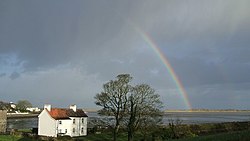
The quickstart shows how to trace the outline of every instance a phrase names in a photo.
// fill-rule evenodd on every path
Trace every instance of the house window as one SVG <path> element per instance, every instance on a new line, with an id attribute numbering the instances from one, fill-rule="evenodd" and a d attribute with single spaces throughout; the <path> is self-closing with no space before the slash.
<path id="1" fill-rule="evenodd" d="M 59 124 L 62 124 L 62 121 L 59 121 Z"/>
<path id="2" fill-rule="evenodd" d="M 84 118 L 82 118 L 82 123 L 84 123 Z"/>
<path id="3" fill-rule="evenodd" d="M 65 129 L 65 133 L 67 133 L 67 129 Z"/>
<path id="4" fill-rule="evenodd" d="M 73 124 L 75 124 L 75 119 L 73 119 Z"/>
<path id="5" fill-rule="evenodd" d="M 84 128 L 81 128 L 81 133 L 85 132 L 84 131 Z"/>
<path id="6" fill-rule="evenodd" d="M 73 133 L 75 133 L 75 128 L 73 128 Z"/>

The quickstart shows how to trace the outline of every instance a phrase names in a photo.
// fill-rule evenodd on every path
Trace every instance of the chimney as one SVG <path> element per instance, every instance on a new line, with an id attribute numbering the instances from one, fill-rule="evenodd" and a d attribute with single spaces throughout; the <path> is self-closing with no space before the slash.
<path id="1" fill-rule="evenodd" d="M 70 109 L 72 109 L 75 113 L 76 111 L 76 105 L 74 104 L 75 105 L 70 105 Z"/>
<path id="2" fill-rule="evenodd" d="M 51 111 L 51 105 L 49 104 L 45 104 L 44 107 L 44 109 L 48 109 L 46 110 Z"/>

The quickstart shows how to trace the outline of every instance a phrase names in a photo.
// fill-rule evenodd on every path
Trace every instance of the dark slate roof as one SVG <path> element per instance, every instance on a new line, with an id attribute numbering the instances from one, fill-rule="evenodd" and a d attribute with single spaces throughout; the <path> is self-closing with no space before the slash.
<path id="1" fill-rule="evenodd" d="M 77 109 L 75 113 L 72 109 L 64 109 L 56 108 L 52 108 L 51 111 L 48 111 L 51 117 L 57 120 L 60 119 L 71 119 L 68 117 L 88 117 L 82 109 Z"/>
<path id="2" fill-rule="evenodd" d="M 67 108 L 66 113 L 69 117 L 88 117 L 82 109 L 77 109 L 75 113 L 72 109 L 68 109 Z"/>

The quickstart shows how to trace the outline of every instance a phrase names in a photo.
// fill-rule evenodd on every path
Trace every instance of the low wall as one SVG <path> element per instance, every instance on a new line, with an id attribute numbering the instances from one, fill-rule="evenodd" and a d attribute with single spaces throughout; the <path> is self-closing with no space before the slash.
<path id="1" fill-rule="evenodd" d="M 0 133 L 5 133 L 6 132 L 7 122 L 7 111 L 3 110 L 0 110 Z"/>

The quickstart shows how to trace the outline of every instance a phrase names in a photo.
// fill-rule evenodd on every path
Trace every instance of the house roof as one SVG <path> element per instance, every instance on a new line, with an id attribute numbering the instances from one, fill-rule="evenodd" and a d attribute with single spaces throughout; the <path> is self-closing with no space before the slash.
<path id="1" fill-rule="evenodd" d="M 57 108 L 53 108 L 49 111 L 47 110 L 51 117 L 57 120 L 60 119 L 70 119 L 70 117 L 88 117 L 82 109 L 77 109 L 76 112 L 71 109 L 65 109 Z"/>

